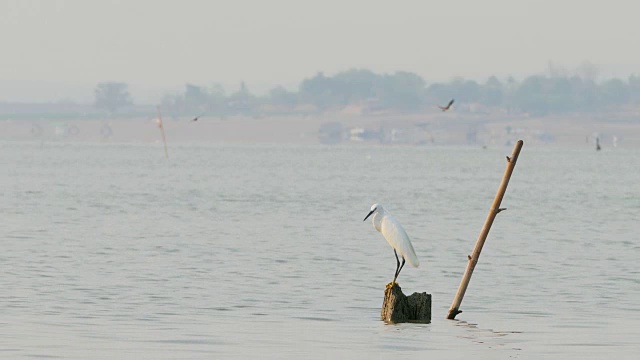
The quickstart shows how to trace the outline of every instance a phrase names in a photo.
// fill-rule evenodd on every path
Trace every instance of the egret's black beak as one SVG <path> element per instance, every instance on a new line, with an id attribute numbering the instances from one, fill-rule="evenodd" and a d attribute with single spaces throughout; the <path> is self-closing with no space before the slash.
<path id="1" fill-rule="evenodd" d="M 364 221 L 366 221 L 369 216 L 376 210 L 374 209 L 375 210 L 371 210 L 368 214 L 363 220 Z"/>

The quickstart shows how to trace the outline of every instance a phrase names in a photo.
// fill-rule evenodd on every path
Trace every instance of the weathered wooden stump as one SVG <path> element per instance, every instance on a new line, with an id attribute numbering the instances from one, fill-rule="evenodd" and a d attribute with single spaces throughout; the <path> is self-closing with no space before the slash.
<path id="1" fill-rule="evenodd" d="M 416 322 L 421 323 L 429 323 L 431 319 L 431 294 L 416 292 L 409 296 L 404 295 L 399 285 L 396 283 L 391 286 L 387 286 L 381 313 L 381 319 L 388 323 Z"/>

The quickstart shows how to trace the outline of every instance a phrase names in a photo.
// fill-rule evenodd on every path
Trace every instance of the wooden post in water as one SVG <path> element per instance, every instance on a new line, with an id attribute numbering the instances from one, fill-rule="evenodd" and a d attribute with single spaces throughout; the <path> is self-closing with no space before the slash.
<path id="1" fill-rule="evenodd" d="M 404 295 L 398 283 L 396 283 L 392 285 L 390 283 L 385 290 L 385 295 L 381 312 L 381 319 L 387 323 L 400 323 L 407 322 L 430 323 L 431 317 L 431 294 L 424 293 L 415 293 L 409 296 Z"/>
<path id="2" fill-rule="evenodd" d="M 481 231 L 472 254 L 468 256 L 468 263 L 464 274 L 456 295 L 449 310 L 447 319 L 455 319 L 456 315 L 462 312 L 459 308 L 480 255 L 483 246 L 488 235 L 490 229 L 497 214 L 507 208 L 499 208 L 507 187 L 512 173 L 514 169 L 520 152 L 524 142 L 520 139 L 515 146 L 511 157 L 506 156 L 507 162 L 507 166 L 502 180 L 484 225 Z"/>
<path id="3" fill-rule="evenodd" d="M 165 153 L 165 157 L 168 158 L 168 152 L 165 134 L 164 128 L 160 112 L 159 106 L 157 107 L 158 117 L 158 127 L 160 128 L 162 136 L 164 147 Z"/>

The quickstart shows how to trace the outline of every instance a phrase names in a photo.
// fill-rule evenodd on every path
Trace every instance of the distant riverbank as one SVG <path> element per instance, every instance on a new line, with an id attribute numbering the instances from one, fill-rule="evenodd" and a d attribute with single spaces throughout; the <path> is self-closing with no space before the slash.
<path id="1" fill-rule="evenodd" d="M 640 116 L 631 115 L 623 117 L 576 115 L 549 117 L 535 117 L 498 115 L 462 115 L 453 112 L 441 114 L 407 115 L 359 116 L 340 114 L 316 116 L 285 116 L 260 118 L 232 117 L 226 118 L 202 117 L 198 121 L 165 119 L 164 124 L 168 143 L 196 142 L 242 144 L 272 143 L 277 144 L 411 144 L 457 146 L 462 145 L 492 147 L 508 145 L 518 139 L 524 139 L 530 146 L 595 147 L 595 140 L 597 136 L 603 148 L 620 147 L 640 147 Z M 161 140 L 159 130 L 152 118 L 120 120 L 40 120 L 36 121 L 14 120 L 0 121 L 0 139 L 21 141 L 92 142 L 129 142 L 152 143 Z"/>

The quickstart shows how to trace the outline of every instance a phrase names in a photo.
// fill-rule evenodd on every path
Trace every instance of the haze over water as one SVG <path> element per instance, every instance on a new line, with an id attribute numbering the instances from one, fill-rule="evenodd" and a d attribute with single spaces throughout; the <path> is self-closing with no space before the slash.
<path id="1" fill-rule="evenodd" d="M 352 68 L 367 68 L 379 73 L 414 72 L 431 82 L 440 82 L 459 76 L 483 81 L 493 74 L 503 79 L 511 75 L 519 78 L 545 70 L 549 61 L 572 68 L 586 61 L 598 65 L 602 78 L 623 77 L 640 72 L 640 52 L 626 40 L 638 32 L 635 26 L 639 3 L 629 0 L 612 0 L 600 2 L 538 0 L 530 1 L 486 0 L 482 2 L 463 0 L 447 3 L 441 1 L 407 0 L 400 3 L 367 0 L 302 2 L 293 0 L 253 1 L 210 1 L 160 2 L 151 0 L 121 1 L 34 0 L 28 1 L 2 0 L 0 4 L 0 40 L 3 45 L 3 65 L 0 69 L 0 100 L 14 102 L 53 102 L 73 100 L 92 103 L 96 83 L 104 81 L 122 81 L 130 84 L 136 103 L 155 104 L 167 95 L 183 89 L 185 82 L 206 86 L 219 82 L 232 92 L 244 81 L 260 95 L 279 85 L 295 90 L 301 80 L 320 71 L 332 74 Z"/>
<path id="2" fill-rule="evenodd" d="M 494 224 L 456 321 L 444 319 L 500 180 L 511 148 L 488 149 L 403 146 L 270 146 L 174 145 L 167 162 L 159 145 L 74 144 L 23 142 L 0 143 L 2 233 L 0 292 L 0 358 L 130 359 L 273 358 L 380 358 L 403 356 L 454 359 L 472 356 L 479 359 L 602 358 L 614 353 L 616 359 L 634 359 L 640 349 L 640 300 L 638 222 L 640 211 L 640 158 L 637 150 L 546 150 L 524 146 L 503 203 L 508 210 L 500 214 Z M 398 280 L 406 293 L 427 291 L 433 295 L 433 323 L 386 325 L 378 319 L 385 285 L 391 280 L 395 266 L 392 249 L 364 218 L 373 202 L 381 202 L 405 225 L 421 262 L 420 269 L 406 267 Z"/>

